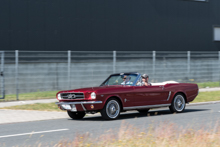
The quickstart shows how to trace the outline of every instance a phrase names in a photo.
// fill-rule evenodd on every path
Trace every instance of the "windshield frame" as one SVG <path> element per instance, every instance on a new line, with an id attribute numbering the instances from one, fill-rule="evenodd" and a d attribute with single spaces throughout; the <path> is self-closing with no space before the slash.
<path id="1" fill-rule="evenodd" d="M 100 86 L 105 86 L 105 84 L 112 76 L 116 76 L 129 75 L 130 74 L 137 75 L 137 76 L 132 85 L 129 86 L 135 86 L 138 80 L 141 76 L 141 74 L 139 73 L 118 73 L 116 74 L 112 74 L 99 86 L 102 87 Z M 113 84 L 112 86 L 114 86 Z"/>

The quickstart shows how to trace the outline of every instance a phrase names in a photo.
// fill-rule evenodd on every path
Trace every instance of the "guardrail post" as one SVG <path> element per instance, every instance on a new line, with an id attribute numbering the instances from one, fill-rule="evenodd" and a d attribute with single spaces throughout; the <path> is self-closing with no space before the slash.
<path id="1" fill-rule="evenodd" d="M 156 51 L 152 51 L 152 69 L 153 77 L 154 79 L 155 70 L 156 56 Z"/>
<path id="2" fill-rule="evenodd" d="M 17 50 L 15 50 L 15 77 L 16 91 L 16 100 L 19 100 L 19 95 L 18 82 L 18 68 L 19 64 L 18 66 L 19 62 L 19 51 Z"/>
<path id="3" fill-rule="evenodd" d="M 71 89 L 71 80 L 70 76 L 71 70 L 71 52 L 69 49 L 68 54 L 68 88 Z"/>
<path id="4" fill-rule="evenodd" d="M 190 64 L 191 52 L 189 51 L 187 51 L 187 70 L 188 78 L 189 80 L 190 70 Z"/>
<path id="5" fill-rule="evenodd" d="M 2 93 L 2 98 L 0 98 L 0 99 L 4 99 L 5 95 L 5 91 L 4 82 L 4 51 L 2 51 L 1 54 L 1 73 L 0 73 L 2 77 L 1 79 Z"/>
<path id="6" fill-rule="evenodd" d="M 113 73 L 116 73 L 116 51 L 113 51 Z"/>

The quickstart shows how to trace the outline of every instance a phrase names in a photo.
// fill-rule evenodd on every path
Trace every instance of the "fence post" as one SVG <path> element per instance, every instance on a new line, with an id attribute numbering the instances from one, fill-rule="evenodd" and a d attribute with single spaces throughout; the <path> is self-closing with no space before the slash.
<path id="1" fill-rule="evenodd" d="M 113 51 L 113 73 L 116 73 L 116 51 Z"/>
<path id="2" fill-rule="evenodd" d="M 69 90 L 71 87 L 71 81 L 69 80 L 71 80 L 70 76 L 71 68 L 71 52 L 72 51 L 68 50 L 68 86 Z"/>
<path id="3" fill-rule="evenodd" d="M 220 85 L 220 51 L 218 51 L 218 57 L 219 61 L 218 65 L 219 63 L 218 67 L 219 71 L 218 69 L 219 79 L 219 87 Z"/>
<path id="4" fill-rule="evenodd" d="M 156 55 L 156 51 L 152 51 L 152 68 L 153 78 L 154 78 L 155 73 L 155 69 Z"/>
<path id="5" fill-rule="evenodd" d="M 220 51 L 218 51 L 218 58 L 219 58 L 219 63 L 220 63 Z M 220 64 L 219 64 L 220 65 Z M 219 67 L 220 67 L 220 66 Z"/>
<path id="6" fill-rule="evenodd" d="M 4 80 L 4 51 L 2 51 L 1 54 L 1 71 L 0 72 L 2 73 L 0 73 L 2 77 L 1 80 L 2 84 L 1 82 L 2 90 L 2 98 L 0 98 L 0 99 L 4 99 L 5 97 L 5 93 Z"/>
<path id="7" fill-rule="evenodd" d="M 19 51 L 17 50 L 15 50 L 15 77 L 16 91 L 16 100 L 19 100 L 19 95 L 18 82 L 18 68 L 19 64 L 18 66 L 19 62 Z"/>
<path id="8" fill-rule="evenodd" d="M 190 64 L 191 52 L 189 51 L 187 51 L 187 70 L 188 78 L 189 80 L 190 70 Z"/>

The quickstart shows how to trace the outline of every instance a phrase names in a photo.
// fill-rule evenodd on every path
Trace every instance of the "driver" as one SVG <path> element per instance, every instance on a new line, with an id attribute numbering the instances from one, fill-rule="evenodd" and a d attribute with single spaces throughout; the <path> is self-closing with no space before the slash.
<path id="1" fill-rule="evenodd" d="M 130 78 L 132 77 L 124 76 L 123 79 L 123 83 L 122 81 L 121 85 L 129 85 L 134 83 L 129 81 L 132 79 Z"/>
<path id="2" fill-rule="evenodd" d="M 122 81 L 121 85 L 125 85 L 125 81 L 127 77 L 128 76 L 123 76 L 122 80 L 123 78 L 123 83 Z"/>

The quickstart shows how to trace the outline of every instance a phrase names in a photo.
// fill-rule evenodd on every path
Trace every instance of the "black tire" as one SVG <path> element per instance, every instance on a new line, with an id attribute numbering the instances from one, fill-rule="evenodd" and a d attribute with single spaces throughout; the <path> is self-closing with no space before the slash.
<path id="1" fill-rule="evenodd" d="M 67 111 L 68 114 L 70 118 L 75 119 L 81 119 L 85 116 L 85 112 L 75 112 Z"/>
<path id="2" fill-rule="evenodd" d="M 149 110 L 150 109 L 142 109 L 137 111 L 142 114 L 147 114 Z"/>
<path id="3" fill-rule="evenodd" d="M 177 94 L 175 95 L 171 105 L 169 108 L 172 113 L 180 113 L 184 111 L 185 109 L 186 104 L 184 95 L 179 93 L 180 94 Z"/>
<path id="4" fill-rule="evenodd" d="M 108 99 L 104 107 L 100 112 L 103 118 L 107 120 L 113 120 L 117 119 L 120 115 L 121 110 L 121 106 L 118 100 L 114 98 L 109 98 L 111 99 Z"/>

